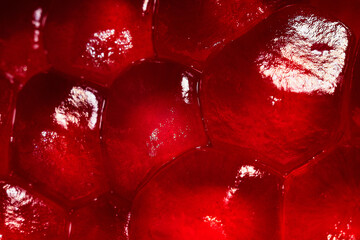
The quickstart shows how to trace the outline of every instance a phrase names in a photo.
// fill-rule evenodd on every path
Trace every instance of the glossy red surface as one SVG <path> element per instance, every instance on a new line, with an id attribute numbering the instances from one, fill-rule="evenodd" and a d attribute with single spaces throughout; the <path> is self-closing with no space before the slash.
<path id="1" fill-rule="evenodd" d="M 46 54 L 43 47 L 42 32 L 47 14 L 46 10 L 47 4 L 39 0 L 34 0 L 30 1 L 26 0 L 19 0 L 13 1 L 5 0 L 0 2 L 0 69 L 5 72 L 6 76 L 13 81 L 23 83 L 33 76 L 35 74 L 47 68 L 48 64 L 46 60 Z"/>
<path id="2" fill-rule="evenodd" d="M 351 79 L 344 79 L 347 60 L 349 56 L 349 49 L 352 45 L 349 30 L 341 23 L 323 16 L 317 12 L 308 8 L 290 7 L 277 12 L 255 27 L 249 32 L 226 47 L 217 55 L 210 59 L 201 84 L 201 100 L 205 119 L 210 136 L 215 146 L 218 141 L 251 148 L 264 155 L 262 160 L 280 170 L 287 171 L 309 160 L 324 149 L 339 137 L 340 116 L 344 82 Z"/>
<path id="3" fill-rule="evenodd" d="M 67 233 L 66 228 L 66 214 L 64 210 L 54 203 L 38 194 L 28 190 L 17 184 L 7 181 L 0 181 L 0 220 L 1 224 L 0 231 L 0 239 L 13 240 L 37 240 L 41 239 L 58 240 L 65 239 Z"/>
<path id="4" fill-rule="evenodd" d="M 153 50 L 151 33 L 152 29 L 152 5 L 150 0 L 146 7 L 142 8 L 142 0 L 80 0 L 76 1 L 68 0 L 55 0 L 50 11 L 45 30 L 45 44 L 48 52 L 49 60 L 56 68 L 66 73 L 91 80 L 106 86 L 110 85 L 120 72 L 132 62 L 140 59 L 153 56 Z"/>
<path id="5" fill-rule="evenodd" d="M 360 51 L 354 47 L 359 35 L 358 0 L 197 0 L 1 0 L 0 8 L 0 240 L 119 240 L 156 239 L 160 240 L 211 239 L 351 240 L 360 239 L 359 204 L 360 85 Z M 292 7 L 281 7 L 297 2 Z"/>
<path id="6" fill-rule="evenodd" d="M 186 0 L 179 1 L 175 0 L 169 0 L 165 1 L 158 1 L 154 23 L 155 27 L 154 38 L 155 49 L 160 57 L 165 57 L 194 67 L 202 70 L 204 62 L 210 54 L 217 50 L 222 48 L 228 42 L 240 36 L 246 32 L 276 9 L 287 4 L 296 1 L 286 0 L 245 0 L 241 1 L 237 0 L 206 0 L 202 1 Z"/>
<path id="7" fill-rule="evenodd" d="M 105 192 L 107 188 L 107 182 L 101 156 L 99 134 L 99 122 L 103 104 L 103 96 L 100 90 L 64 75 L 56 72 L 50 72 L 35 76 L 27 83 L 18 96 L 14 134 L 14 156 L 13 163 L 15 171 L 32 181 L 46 187 L 48 191 L 57 193 L 69 200 L 76 200 Z"/>
<path id="8" fill-rule="evenodd" d="M 243 151 L 240 155 L 235 153 L 229 154 L 208 149 L 192 151 L 183 155 L 157 174 L 139 193 L 133 203 L 129 228 L 129 235 L 131 239 L 165 239 L 197 239 L 208 239 L 279 239 L 279 234 L 281 191 L 282 181 L 280 177 L 271 173 L 254 163 L 254 159 Z"/>
<path id="9" fill-rule="evenodd" d="M 114 178 L 115 189 L 124 196 L 131 198 L 137 187 L 149 172 L 155 170 L 168 161 L 185 151 L 207 143 L 201 119 L 196 90 L 199 78 L 198 73 L 179 64 L 165 61 L 149 61 L 138 63 L 116 80 L 110 89 L 110 94 L 104 116 L 103 139 L 107 156 L 109 159 Z"/>
<path id="10" fill-rule="evenodd" d="M 359 186 L 360 180 L 359 170 L 360 164 L 360 150 L 348 147 L 338 149 L 319 161 L 315 161 L 304 167 L 293 172 L 285 182 L 284 219 L 284 227 L 285 239 L 331 239 L 338 240 L 343 239 L 350 240 L 360 238 Z"/>

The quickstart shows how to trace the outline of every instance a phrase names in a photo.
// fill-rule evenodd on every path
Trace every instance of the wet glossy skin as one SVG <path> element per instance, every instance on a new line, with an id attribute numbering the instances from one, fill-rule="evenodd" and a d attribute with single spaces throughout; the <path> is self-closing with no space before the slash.
<path id="1" fill-rule="evenodd" d="M 286 4 L 294 1 L 283 0 L 279 1 L 244 0 L 240 1 L 236 0 L 207 0 L 203 1 L 185 0 L 182 1 L 172 0 L 166 1 L 158 1 L 157 10 L 155 17 L 155 23 L 154 42 L 156 51 L 159 56 L 168 58 L 202 70 L 204 62 L 209 55 L 222 47 L 231 40 L 235 39 L 246 32 L 276 9 Z"/>
<path id="2" fill-rule="evenodd" d="M 103 138 L 105 146 L 106 157 L 110 160 L 110 167 L 113 171 L 115 187 L 117 191 L 126 197 L 131 198 L 137 187 L 148 173 L 157 169 L 163 164 L 185 151 L 198 146 L 206 144 L 206 140 L 199 109 L 196 89 L 199 78 L 196 72 L 181 65 L 170 62 L 156 61 L 146 61 L 137 64 L 115 81 L 110 90 L 110 94 L 104 116 Z"/>
<path id="3" fill-rule="evenodd" d="M 134 200 L 129 228 L 129 235 L 131 239 L 154 239 L 159 240 L 171 239 L 175 240 L 186 239 L 202 240 L 221 239 L 278 239 L 280 218 L 279 213 L 282 182 L 281 178 L 254 164 L 254 158 L 246 155 L 244 150 L 239 156 L 235 153 L 227 154 L 209 149 L 190 151 L 179 158 L 169 166 L 161 171 L 142 189 Z"/>
<path id="4" fill-rule="evenodd" d="M 105 178 L 105 173 L 101 157 L 99 135 L 99 121 L 103 104 L 103 97 L 100 91 L 67 76 L 54 72 L 38 75 L 29 81 L 19 94 L 18 100 L 14 133 L 14 155 L 13 164 L 16 172 L 22 174 L 38 184 L 46 187 L 47 191 L 57 194 L 70 200 L 75 200 L 99 194 L 107 190 L 107 182 Z"/>
<path id="5" fill-rule="evenodd" d="M 285 183 L 284 217 L 285 215 L 284 230 L 286 239 L 345 239 L 347 240 L 358 239 L 360 235 L 359 185 L 360 179 L 359 174 L 360 154 L 358 149 L 347 147 L 338 149 L 330 155 L 318 161 L 315 161 L 307 166 L 297 170 L 289 176 Z"/>
<path id="6" fill-rule="evenodd" d="M 14 183 L 6 181 L 0 181 L 0 220 L 2 223 L 1 228 L 0 239 L 19 240 L 37 240 L 41 239 L 58 240 L 65 239 L 66 235 L 66 215 L 64 210 L 49 200 L 37 194 L 35 194 Z"/>
<path id="7" fill-rule="evenodd" d="M 230 44 L 216 56 L 210 59 L 202 81 L 200 98 L 202 103 L 205 121 L 208 125 L 209 135 L 215 146 L 218 141 L 254 149 L 265 156 L 261 160 L 283 171 L 287 171 L 303 163 L 322 151 L 333 141 L 337 140 L 340 122 L 343 87 L 351 79 L 345 79 L 345 67 L 351 45 L 350 33 L 346 27 L 339 22 L 323 17 L 316 12 L 305 8 L 290 7 L 276 13 L 260 24 L 255 27 L 247 34 Z"/>
<path id="8" fill-rule="evenodd" d="M 44 51 L 42 37 L 42 32 L 47 12 L 46 11 L 47 4 L 42 3 L 36 0 L 32 1 L 22 0 L 16 1 L 2 1 L 0 4 L 0 27 L 1 31 L 0 36 L 0 68 L 6 73 L 7 77 L 13 81 L 23 83 L 33 76 L 35 74 L 47 68 L 46 56 Z"/>
<path id="9" fill-rule="evenodd" d="M 292 240 L 303 239 L 354 240 L 360 238 L 358 186 L 360 110 L 359 91 L 360 61 L 353 67 L 355 56 L 349 28 L 358 35 L 358 1 L 305 0 L 324 12 L 297 5 L 271 15 L 274 11 L 293 0 L 157 0 L 157 9 L 153 14 L 154 0 L 2 0 L 0 7 L 0 176 L 0 240 L 61 240 L 122 239 L 130 240 L 153 239 L 165 240 L 272 239 Z M 12 112 L 16 110 L 14 131 L 12 124 Z M 55 70 L 47 71 L 50 63 Z M 44 46 L 49 54 L 45 59 Z"/>
<path id="10" fill-rule="evenodd" d="M 137 0 L 133 1 L 129 0 L 106 0 L 102 1 L 92 0 L 68 1 L 59 0 L 54 2 L 51 8 L 45 31 L 45 44 L 48 52 L 49 60 L 56 68 L 66 73 L 80 77 L 84 77 L 89 80 L 94 81 L 102 85 L 109 86 L 119 73 L 132 62 L 140 59 L 153 56 L 153 48 L 151 38 L 152 3 L 149 1 L 148 5 L 142 7 L 142 1 Z"/>

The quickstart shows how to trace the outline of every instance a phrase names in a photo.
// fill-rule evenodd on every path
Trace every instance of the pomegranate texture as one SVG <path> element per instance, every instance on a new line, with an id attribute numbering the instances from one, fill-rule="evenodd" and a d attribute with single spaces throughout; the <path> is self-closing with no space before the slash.
<path id="1" fill-rule="evenodd" d="M 142 8 L 142 1 L 138 0 L 104 0 L 100 1 L 96 0 L 78 0 L 74 1 L 70 0 L 55 0 L 50 10 L 45 29 L 44 34 L 45 47 L 48 52 L 49 61 L 52 65 L 61 70 L 72 75 L 85 78 L 106 86 L 110 85 L 117 75 L 129 65 L 133 61 L 154 55 L 152 44 L 152 6 L 151 2 Z"/>
<path id="2" fill-rule="evenodd" d="M 132 197 L 137 187 L 149 172 L 160 166 L 185 151 L 198 146 L 206 144 L 206 138 L 200 115 L 196 91 L 199 78 L 197 73 L 179 64 L 168 62 L 149 61 L 151 62 L 141 62 L 135 65 L 127 72 L 114 82 L 110 90 L 109 102 L 104 117 L 103 138 L 107 155 L 114 179 L 115 188 L 125 196 Z"/>
<path id="3" fill-rule="evenodd" d="M 0 8 L 0 240 L 297 240 L 359 240 L 360 235 L 360 48 L 359 0 L 93 0 L 1 0 Z"/>
<path id="4" fill-rule="evenodd" d="M 337 21 L 329 19 L 310 9 L 292 6 L 277 12 L 259 24 L 246 34 L 229 44 L 217 55 L 211 59 L 202 79 L 201 94 L 204 112 L 204 117 L 208 126 L 210 138 L 214 140 L 255 149 L 264 155 L 264 161 L 271 165 L 277 166 L 282 170 L 290 170 L 310 159 L 320 152 L 338 136 L 341 116 L 341 107 L 346 70 L 346 63 L 351 45 L 350 32 L 344 25 Z"/>

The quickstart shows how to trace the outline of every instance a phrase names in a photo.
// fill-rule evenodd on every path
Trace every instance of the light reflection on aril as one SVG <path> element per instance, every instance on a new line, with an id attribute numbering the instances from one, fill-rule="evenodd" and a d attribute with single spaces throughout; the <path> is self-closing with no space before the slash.
<path id="1" fill-rule="evenodd" d="M 245 1 L 234 1 L 234 6 L 232 10 L 232 14 L 231 21 L 237 28 L 246 28 L 246 26 L 250 23 L 254 22 L 258 19 L 268 10 L 267 6 L 261 3 L 261 1 L 256 2 L 256 4 L 261 5 L 255 9 L 254 6 L 250 6 L 253 4 L 246 3 L 244 4 Z M 228 22 L 228 19 L 224 20 L 226 21 L 227 20 Z M 223 39 L 224 43 L 225 39 Z M 245 5 L 246 7 L 243 6 Z M 245 9 L 248 8 L 250 9 Z"/>
<path id="2" fill-rule="evenodd" d="M 101 31 L 94 33 L 92 37 L 89 40 L 86 45 L 86 50 L 84 55 L 82 55 L 83 58 L 88 60 L 96 67 L 108 66 L 115 63 L 118 58 L 122 55 L 127 53 L 129 49 L 133 48 L 132 37 L 130 30 L 124 29 L 119 32 L 114 29 L 110 29 Z"/>
<path id="3" fill-rule="evenodd" d="M 185 153 L 165 167 L 151 178 L 137 194 L 132 206 L 132 216 L 129 229 L 130 239 L 155 239 L 170 239 L 175 240 L 185 239 L 210 240 L 240 239 L 245 240 L 278 239 L 279 222 L 280 192 L 278 186 L 281 182 L 280 177 L 275 176 L 265 170 L 243 162 L 242 159 L 246 160 L 255 159 L 247 155 L 223 155 L 228 154 L 209 148 L 203 148 Z M 227 205 L 223 202 L 227 190 L 233 186 L 238 187 L 237 192 Z"/>
<path id="4" fill-rule="evenodd" d="M 37 8 L 34 12 L 33 14 L 33 18 L 32 23 L 34 27 L 33 46 L 33 48 L 34 50 L 39 49 L 40 35 L 40 30 L 43 26 L 46 18 L 43 13 L 43 9 L 42 8 Z"/>
<path id="5" fill-rule="evenodd" d="M 234 195 L 239 189 L 239 185 L 240 185 L 244 178 L 262 178 L 264 174 L 263 172 L 258 169 L 255 168 L 255 167 L 248 165 L 244 165 L 238 170 L 233 186 L 228 186 L 228 191 L 227 191 L 223 201 L 224 201 L 225 206 L 228 205 L 229 202 Z"/>
<path id="6" fill-rule="evenodd" d="M 129 240 L 129 225 L 131 218 L 131 212 L 129 212 L 127 216 L 127 220 L 124 228 L 124 234 L 126 238 L 126 240 Z"/>
<path id="7" fill-rule="evenodd" d="M 221 233 L 225 238 L 226 236 L 226 234 L 223 228 L 224 228 L 224 227 L 221 220 L 220 221 L 217 217 L 207 216 L 203 218 L 204 223 L 208 223 L 211 228 L 217 231 L 221 232 Z"/>
<path id="8" fill-rule="evenodd" d="M 34 154 L 37 155 L 37 154 L 41 155 L 42 151 L 46 150 L 51 151 L 55 153 L 56 152 L 55 147 L 56 146 L 60 147 L 61 145 L 63 152 L 60 153 L 62 153 L 66 151 L 66 144 L 65 137 L 60 135 L 59 136 L 57 132 L 51 131 L 42 131 L 40 134 L 40 141 L 34 140 L 36 139 L 33 140 Z"/>
<path id="9" fill-rule="evenodd" d="M 171 140 L 175 141 L 179 138 L 187 138 L 187 134 L 186 133 L 190 131 L 190 127 L 186 124 L 185 129 L 183 127 L 177 126 L 176 121 L 177 117 L 176 116 L 175 109 L 171 108 L 169 112 L 169 117 L 159 123 L 159 127 L 155 128 L 151 133 L 149 137 L 149 139 L 146 143 L 147 148 L 148 146 L 149 156 L 152 157 L 156 157 L 158 149 L 167 141 L 173 139 Z"/>
<path id="10" fill-rule="evenodd" d="M 186 104 L 190 104 L 191 102 L 190 103 L 189 93 L 190 89 L 188 76 L 187 76 L 184 74 L 183 74 L 181 83 L 182 89 L 182 96 L 184 100 L 184 101 Z"/>
<path id="11" fill-rule="evenodd" d="M 40 207 L 44 207 L 43 202 L 28 195 L 24 189 L 6 184 L 3 187 L 7 195 L 7 199 L 2 201 L 4 209 L 4 217 L 5 225 L 9 230 L 24 233 L 27 231 L 31 230 L 31 232 L 37 231 L 40 226 L 43 230 L 48 228 L 48 222 L 39 222 L 39 215 L 36 209 Z M 31 209 L 32 212 L 30 220 L 25 217 L 30 215 L 24 215 L 23 211 L 26 209 Z M 24 224 L 31 224 L 25 229 Z"/>
<path id="12" fill-rule="evenodd" d="M 260 53 L 257 59 L 257 65 L 262 76 L 271 78 L 274 84 L 278 89 L 298 93 L 309 93 L 317 92 L 323 94 L 333 94 L 341 79 L 341 75 L 344 67 L 346 55 L 346 49 L 348 45 L 348 36 L 346 28 L 338 22 L 332 22 L 328 20 L 320 18 L 314 15 L 304 16 L 299 16 L 289 19 L 287 32 L 272 39 L 269 46 L 266 51 Z"/>
<path id="13" fill-rule="evenodd" d="M 142 7 L 143 14 L 143 16 L 148 9 L 149 1 L 149 0 L 144 0 Z"/>
<path id="14" fill-rule="evenodd" d="M 77 127 L 83 126 L 83 124 L 92 130 L 95 128 L 97 122 L 99 106 L 98 108 L 98 101 L 94 93 L 95 90 L 88 88 L 77 87 L 73 87 L 70 92 L 69 96 L 66 100 L 61 103 L 61 105 L 55 108 L 55 112 L 53 115 L 54 122 L 55 122 L 64 128 L 68 130 L 69 125 L 73 124 Z"/>
<path id="15" fill-rule="evenodd" d="M 228 186 L 228 191 L 227 191 L 223 200 L 225 209 L 226 208 L 228 208 L 228 205 L 230 201 L 234 196 L 239 189 L 239 187 L 243 180 L 247 178 L 260 178 L 260 179 L 264 176 L 264 172 L 250 165 L 244 165 L 239 168 L 235 177 L 234 183 L 232 186 Z M 222 221 L 218 217 L 210 216 L 206 216 L 202 218 L 205 223 L 208 223 L 211 228 L 217 231 L 220 231 L 223 236 L 226 237 L 226 233 L 223 227 Z"/>
<path id="16" fill-rule="evenodd" d="M 278 101 L 279 103 L 282 99 L 281 98 L 277 98 L 273 96 L 270 96 L 270 100 L 273 107 Z"/>
<path id="17" fill-rule="evenodd" d="M 332 231 L 327 234 L 327 240 L 356 240 L 356 237 L 352 230 L 352 220 L 350 217 L 350 220 L 346 223 L 338 222 L 334 225 L 334 229 L 332 229 Z"/>

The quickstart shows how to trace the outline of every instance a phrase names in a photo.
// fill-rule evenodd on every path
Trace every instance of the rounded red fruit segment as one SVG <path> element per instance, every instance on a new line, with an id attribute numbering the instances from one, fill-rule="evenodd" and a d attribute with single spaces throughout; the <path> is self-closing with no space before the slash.
<path id="1" fill-rule="evenodd" d="M 7 77 L 12 80 L 20 81 L 22 83 L 29 79 L 35 74 L 47 68 L 47 64 L 46 57 L 43 46 L 42 35 L 43 28 L 46 18 L 46 5 L 40 0 L 34 0 L 30 1 L 26 0 L 3 0 L 0 4 L 0 69 L 5 72 Z"/>
<path id="2" fill-rule="evenodd" d="M 155 25 L 154 40 L 155 48 L 160 57 L 166 57 L 189 65 L 193 65 L 197 68 L 202 68 L 202 64 L 211 53 L 220 48 L 226 43 L 240 36 L 250 29 L 257 23 L 269 15 L 275 9 L 288 3 L 295 1 L 287 0 L 205 0 L 201 1 L 189 0 L 184 0 L 180 1 L 174 0 L 167 0 L 157 2 L 157 9 L 155 17 Z"/>
<path id="3" fill-rule="evenodd" d="M 56 192 L 70 200 L 74 200 L 106 191 L 107 187 L 101 159 L 99 128 L 99 122 L 103 101 L 103 97 L 101 91 L 56 72 L 50 72 L 35 76 L 27 83 L 20 93 L 18 99 L 14 133 L 15 143 L 15 156 L 14 163 L 15 171 L 47 188 L 50 192 Z"/>
<path id="4" fill-rule="evenodd" d="M 31 192 L 16 184 L 6 181 L 0 181 L 0 239 L 9 240 L 37 240 L 42 239 L 57 240 L 61 240 L 65 239 L 67 233 L 66 226 L 66 214 L 64 210 L 52 202 L 37 194 Z"/>
<path id="5" fill-rule="evenodd" d="M 14 100 L 14 88 L 8 79 L 0 72 L 0 175 L 5 175 L 8 173 L 9 147 L 12 125 L 13 102 Z"/>
<path id="6" fill-rule="evenodd" d="M 296 239 L 311 240 L 315 239 L 346 240 L 352 240 L 360 238 L 360 212 L 359 205 L 360 199 L 359 195 L 360 177 L 360 150 L 351 148 L 340 148 L 331 153 L 326 157 L 316 162 L 312 162 L 304 167 L 295 171 L 289 176 L 285 182 L 285 189 L 284 212 L 285 218 L 284 227 L 285 239 Z"/>
<path id="7" fill-rule="evenodd" d="M 191 239 L 198 240 L 241 239 L 245 240 L 250 239 L 279 239 L 280 207 L 282 179 L 261 167 L 253 164 L 254 159 L 244 151 L 240 154 L 236 153 L 227 154 L 209 149 L 192 151 L 182 156 L 162 170 L 140 190 L 133 203 L 129 228 L 129 235 L 130 239 L 144 240 L 142 239 L 170 240 Z"/>
<path id="8" fill-rule="evenodd" d="M 316 154 L 320 152 L 340 135 L 339 127 L 340 123 L 340 113 L 346 65 L 350 47 L 352 43 L 349 31 L 344 25 L 337 21 L 324 17 L 314 10 L 308 8 L 296 6 L 286 8 L 277 12 L 255 27 L 245 35 L 230 44 L 210 60 L 202 80 L 200 98 L 203 105 L 204 118 L 208 126 L 210 139 L 214 142 L 225 142 L 239 146 L 248 147 L 256 150 L 270 159 L 265 161 L 281 170 L 289 170 L 312 158 Z"/>
<path id="9" fill-rule="evenodd" d="M 95 240 L 102 239 L 104 240 L 127 239 L 127 231 L 128 217 L 130 210 L 130 204 L 126 201 L 121 200 L 114 196 L 104 196 L 96 199 L 88 205 L 76 210 L 72 213 L 71 220 L 70 240 L 80 240 L 78 239 Z"/>
<path id="10" fill-rule="evenodd" d="M 153 49 L 151 33 L 152 31 L 152 1 L 132 0 L 81 0 L 75 2 L 71 0 L 55 0 L 49 15 L 45 32 L 45 41 L 48 52 L 50 62 L 57 68 L 69 74 L 79 76 L 85 76 L 85 78 L 95 81 L 103 85 L 109 85 L 120 72 L 133 61 L 148 57 L 153 56 Z"/>
<path id="11" fill-rule="evenodd" d="M 117 191 L 127 198 L 132 196 L 137 186 L 151 169 L 158 167 L 184 151 L 206 143 L 204 131 L 198 105 L 197 92 L 198 75 L 197 73 L 178 64 L 162 61 L 145 61 L 132 66 L 127 72 L 115 81 L 111 88 L 104 120 L 104 141 L 114 175 L 114 181 Z"/>

